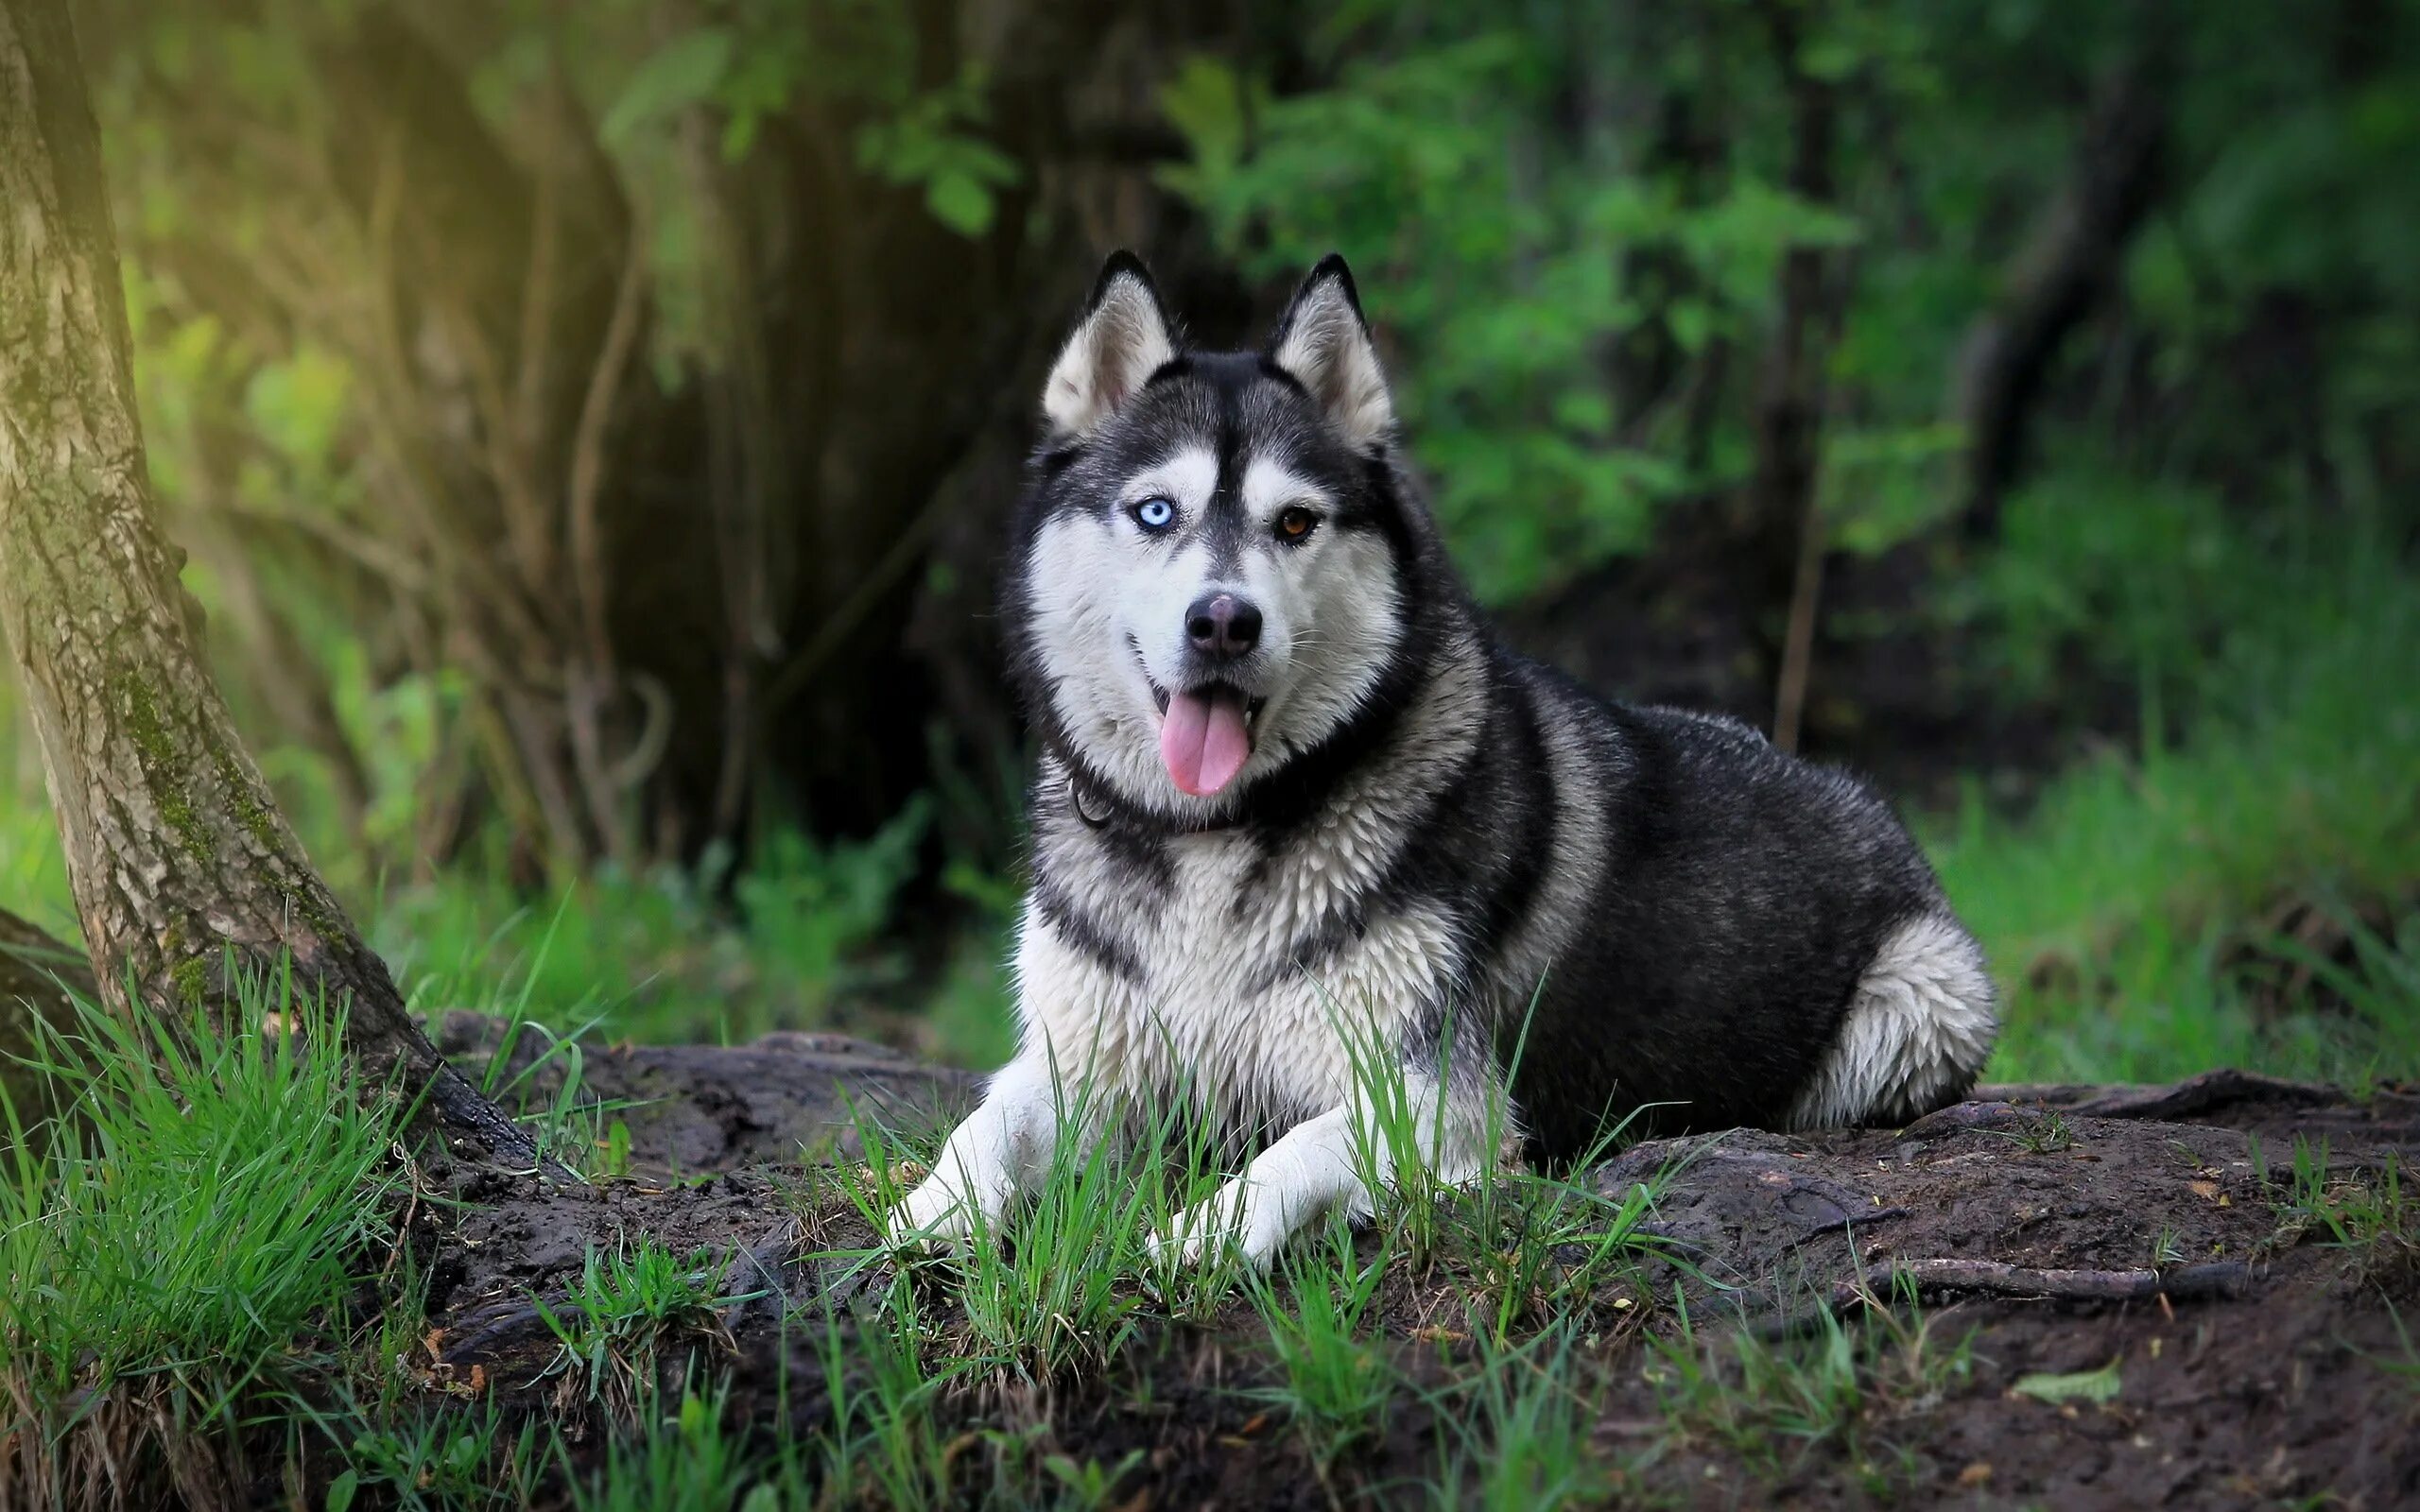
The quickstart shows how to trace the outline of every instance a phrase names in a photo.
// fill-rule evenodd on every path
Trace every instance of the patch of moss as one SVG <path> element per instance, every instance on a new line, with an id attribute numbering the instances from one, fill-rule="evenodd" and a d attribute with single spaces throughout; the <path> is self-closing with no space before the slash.
<path id="1" fill-rule="evenodd" d="M 189 956 L 173 964 L 168 971 L 178 1001 L 188 1008 L 199 1009 L 204 1003 L 208 985 L 207 969 L 199 956 Z"/>
<path id="2" fill-rule="evenodd" d="M 258 800 L 240 765 L 227 748 L 214 747 L 213 758 L 232 816 L 273 867 L 273 879 L 291 918 L 304 924 L 323 940 L 341 939 L 348 931 L 343 921 L 318 904 L 309 888 L 295 879 L 295 872 L 308 865 L 301 856 L 288 853 L 268 807 Z"/>
<path id="3" fill-rule="evenodd" d="M 228 802 L 236 820 L 267 855 L 281 855 L 282 850 L 268 810 L 254 798 L 240 766 L 227 750 L 217 749 L 213 752 L 216 767 L 228 795 Z"/>
<path id="4" fill-rule="evenodd" d="M 179 779 L 179 752 L 165 727 L 155 694 L 142 678 L 121 671 L 117 683 L 147 788 L 161 815 L 191 858 L 207 866 L 215 860 L 214 847 L 187 784 Z M 223 792 L 227 814 L 253 843 L 290 918 L 326 940 L 345 937 L 347 928 L 293 875 L 304 863 L 290 852 L 268 807 L 258 797 L 233 751 L 214 742 L 207 755 Z M 181 995 L 193 1002 L 207 985 L 198 961 L 189 979 L 182 964 L 172 973 Z"/>
<path id="5" fill-rule="evenodd" d="M 208 839 L 185 784 L 178 779 L 176 752 L 166 731 L 155 696 L 147 683 L 137 678 L 121 673 L 118 681 L 127 713 L 129 733 L 134 742 L 147 787 L 160 814 L 194 859 L 206 862 L 212 853 Z"/>

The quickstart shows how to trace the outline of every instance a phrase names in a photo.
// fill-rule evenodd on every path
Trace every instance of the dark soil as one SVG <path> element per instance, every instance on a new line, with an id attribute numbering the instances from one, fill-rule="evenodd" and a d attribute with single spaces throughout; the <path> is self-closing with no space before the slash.
<path id="1" fill-rule="evenodd" d="M 2171 1088 L 1999 1087 L 1900 1131 L 1843 1131 L 1805 1138 L 1747 1131 L 1635 1145 L 1593 1177 L 1609 1191 L 1673 1167 L 1653 1221 L 1673 1257 L 1597 1303 L 1585 1354 L 1599 1394 L 1593 1441 L 1622 1500 L 1695 1506 L 1925 1504 L 2093 1507 L 2420 1504 L 2420 1367 L 2396 1321 L 2420 1297 L 2420 1234 L 2342 1248 L 2284 1210 L 2295 1140 L 2321 1141 L 2339 1177 L 2359 1178 L 2420 1155 L 2420 1089 L 2391 1086 L 2360 1102 L 2322 1089 L 2220 1071 Z M 436 1344 L 429 1383 L 460 1391 L 474 1370 L 509 1402 L 542 1410 L 552 1344 L 529 1298 L 561 1296 L 589 1246 L 637 1236 L 730 1257 L 730 1290 L 765 1294 L 731 1312 L 732 1339 L 704 1351 L 733 1377 L 732 1408 L 771 1433 L 810 1434 L 828 1414 L 820 1349 L 829 1309 L 848 1331 L 865 1280 L 815 1252 L 868 1245 L 872 1236 L 800 1165 L 764 1165 L 685 1181 L 622 1181 L 584 1190 L 491 1182 L 423 1233 Z M 1116 1505 L 1327 1508 L 1350 1501 L 1417 1504 L 1453 1427 L 1418 1390 L 1407 1390 L 1380 1435 L 1319 1468 L 1286 1418 L 1253 1394 L 1277 1377 L 1256 1322 L 1240 1303 L 1210 1327 L 1155 1325 L 1101 1366 L 1040 1383 L 1005 1377 L 961 1394 L 945 1408 L 971 1428 L 1028 1429 L 1030 1451 L 1115 1465 L 1135 1452 Z M 1895 1394 L 1878 1379 L 1847 1435 L 1753 1454 L 1668 1416 L 1644 1335 L 1676 1336 L 1685 1309 L 1703 1349 L 1725 1360 L 1731 1329 L 1792 1349 L 1832 1305 L 1874 1348 L 1916 1326 L 1898 1272 L 1911 1278 L 1927 1336 L 1939 1349 L 1968 1340 L 1973 1368 L 1941 1392 Z M 773 1071 L 815 1119 L 837 1123 L 829 1086 L 857 1078 L 928 1117 L 966 1096 L 964 1081 L 832 1040 L 710 1052 L 652 1065 L 659 1093 L 693 1074 L 699 1113 L 665 1116 L 680 1150 L 636 1149 L 655 1168 L 705 1166 L 700 1120 L 786 1129 L 800 1115 L 760 1086 L 747 1113 L 723 1067 Z M 1407 1380 L 1434 1389 L 1467 1374 L 1475 1350 L 1453 1290 L 1398 1276 L 1383 1302 L 1389 1347 Z M 2121 1385 L 2113 1400 L 2049 1402 L 2011 1392 L 2027 1374 L 2093 1371 L 2115 1362 Z M 752 1132 L 722 1143 L 753 1163 L 772 1154 Z M 992 1478 L 967 1455 L 969 1496 Z"/>

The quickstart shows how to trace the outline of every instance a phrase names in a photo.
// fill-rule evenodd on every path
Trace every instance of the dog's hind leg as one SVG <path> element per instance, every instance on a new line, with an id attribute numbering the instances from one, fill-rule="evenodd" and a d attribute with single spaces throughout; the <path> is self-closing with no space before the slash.
<path id="1" fill-rule="evenodd" d="M 1896 1125 L 1963 1096 L 1987 1058 L 1997 1031 L 1994 994 L 1980 947 L 1955 919 L 1931 913 L 1903 923 L 1885 938 L 1860 981 L 1832 1047 L 1784 1119 L 1784 1126 L 1798 1129 L 1850 1125 Z"/>

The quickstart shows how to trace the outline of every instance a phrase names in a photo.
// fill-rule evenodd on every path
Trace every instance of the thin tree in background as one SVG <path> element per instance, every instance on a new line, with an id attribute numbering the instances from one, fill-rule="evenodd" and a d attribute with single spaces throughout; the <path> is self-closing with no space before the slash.
<path id="1" fill-rule="evenodd" d="M 441 1058 L 411 1021 L 383 962 L 364 942 L 304 853 L 233 727 L 227 708 L 197 652 L 196 610 L 177 581 L 181 558 L 156 529 L 138 416 L 116 248 L 95 122 L 64 0 L 0 0 L 0 620 L 38 738 L 81 927 L 105 1002 L 129 1017 L 184 1005 L 218 1011 L 233 998 L 225 969 L 269 971 L 290 956 L 300 989 L 350 1003 L 345 1045 L 375 1081 L 395 1074 L 426 1106 L 459 1156 L 518 1166 L 535 1163 L 527 1137 Z"/>

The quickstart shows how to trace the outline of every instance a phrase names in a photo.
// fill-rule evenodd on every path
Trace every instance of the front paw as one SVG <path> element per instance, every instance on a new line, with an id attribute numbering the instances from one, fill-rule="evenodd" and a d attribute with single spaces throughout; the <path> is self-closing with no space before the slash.
<path id="1" fill-rule="evenodd" d="M 1231 1253 L 1254 1270 L 1268 1271 L 1290 1234 L 1276 1208 L 1241 1177 L 1229 1181 L 1219 1192 L 1180 1215 L 1166 1233 L 1153 1236 L 1146 1242 L 1147 1255 L 1162 1268 L 1195 1267 Z"/>
<path id="2" fill-rule="evenodd" d="M 885 1241 L 892 1250 L 933 1252 L 947 1251 L 973 1235 L 979 1205 L 961 1186 L 936 1171 L 903 1198 L 885 1217 Z"/>

